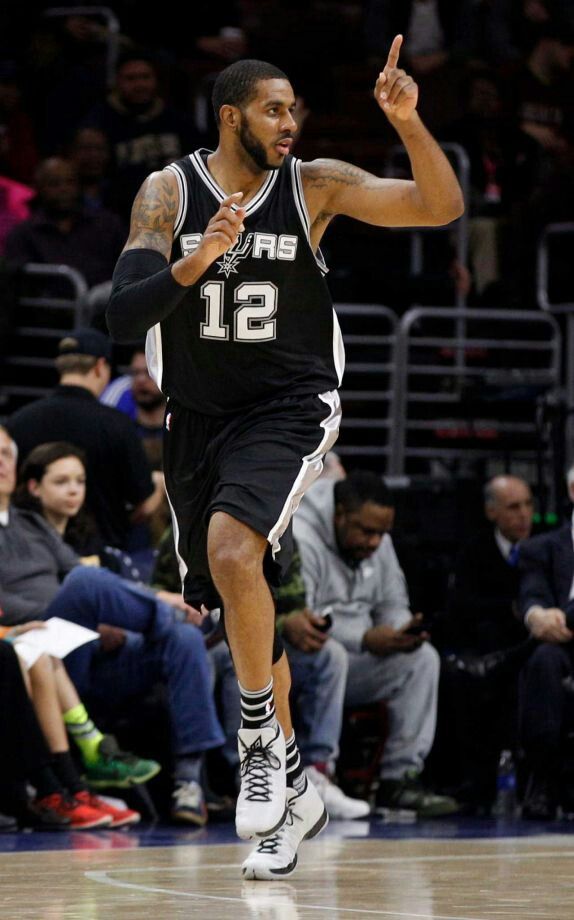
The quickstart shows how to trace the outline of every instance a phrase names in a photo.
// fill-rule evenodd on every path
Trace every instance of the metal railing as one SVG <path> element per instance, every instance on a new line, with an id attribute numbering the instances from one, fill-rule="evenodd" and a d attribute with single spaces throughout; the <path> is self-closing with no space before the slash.
<path id="1" fill-rule="evenodd" d="M 18 324 L 12 332 L 17 344 L 4 359 L 4 377 L 3 396 L 5 400 L 36 398 L 50 391 L 54 365 L 55 343 L 74 328 L 84 325 L 88 288 L 84 276 L 75 269 L 65 265 L 55 264 L 28 263 L 22 267 L 24 278 L 40 285 L 40 293 L 34 294 L 27 291 L 18 298 Z M 49 288 L 55 285 L 54 294 L 48 293 Z"/>
<path id="2" fill-rule="evenodd" d="M 470 460 L 500 458 L 538 462 L 539 445 L 535 404 L 537 397 L 560 386 L 561 336 L 556 320 L 544 313 L 485 309 L 454 310 L 447 307 L 419 307 L 406 313 L 398 327 L 395 371 L 393 380 L 394 394 L 394 432 L 390 471 L 394 475 L 405 475 L 414 460 L 466 463 Z"/>
<path id="3" fill-rule="evenodd" d="M 88 291 L 88 285 L 83 275 L 77 270 L 66 265 L 58 264 L 28 263 L 22 269 L 25 275 L 37 279 L 62 281 L 70 287 L 70 297 L 40 295 L 36 296 L 24 296 L 20 298 L 20 306 L 37 307 L 73 312 L 73 328 L 82 325 L 83 313 L 83 307 Z"/>
<path id="4" fill-rule="evenodd" d="M 537 302 L 541 309 L 550 314 L 564 316 L 565 328 L 565 378 L 564 382 L 566 407 L 565 438 L 565 454 L 570 458 L 574 436 L 574 282 L 571 269 L 572 253 L 574 249 L 574 223 L 570 222 L 548 224 L 545 228 L 540 239 L 537 252 Z M 563 253 L 564 267 L 568 266 L 569 290 L 561 292 L 562 296 L 557 300 L 552 299 L 553 267 L 554 260 L 551 251 L 552 244 L 561 243 L 568 238 L 572 248 L 569 253 Z"/>
<path id="5" fill-rule="evenodd" d="M 346 366 L 341 393 L 343 412 L 341 433 L 335 449 L 341 456 L 371 462 L 375 457 L 380 459 L 381 472 L 386 472 L 390 461 L 392 433 L 395 426 L 392 378 L 394 373 L 397 317 L 390 308 L 380 305 L 336 303 L 335 307 L 342 331 L 346 354 Z"/>
<path id="6" fill-rule="evenodd" d="M 466 151 L 461 145 L 454 143 L 441 143 L 441 148 L 445 153 L 453 166 L 462 190 L 466 206 L 463 214 L 454 222 L 443 227 L 427 227 L 398 229 L 394 232 L 408 234 L 410 245 L 410 272 L 415 278 L 424 272 L 424 235 L 431 233 L 449 233 L 452 239 L 457 262 L 466 267 L 468 259 L 469 220 L 468 213 L 468 206 L 470 198 L 470 163 Z M 403 145 L 392 145 L 387 160 L 387 170 L 392 174 L 401 171 L 401 163 L 408 163 L 408 154 Z M 465 296 L 462 291 L 455 289 L 455 307 L 462 308 L 465 304 Z"/>
<path id="7" fill-rule="evenodd" d="M 565 301 L 553 302 L 550 295 L 551 275 L 551 265 L 550 246 L 552 241 L 562 237 L 572 237 L 572 246 L 574 251 L 574 223 L 570 222 L 548 224 L 544 229 L 539 242 L 537 253 L 537 300 L 540 308 L 548 312 L 557 313 L 574 313 L 574 279 L 572 283 L 571 297 Z"/>

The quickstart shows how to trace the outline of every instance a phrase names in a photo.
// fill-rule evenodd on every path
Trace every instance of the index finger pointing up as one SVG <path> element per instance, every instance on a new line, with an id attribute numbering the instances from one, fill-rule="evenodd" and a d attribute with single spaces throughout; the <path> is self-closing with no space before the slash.
<path id="1" fill-rule="evenodd" d="M 397 66 L 399 55 L 400 50 L 403 40 L 403 36 L 399 34 L 395 36 L 395 37 L 390 48 L 386 65 L 386 67 L 390 68 L 394 68 Z"/>

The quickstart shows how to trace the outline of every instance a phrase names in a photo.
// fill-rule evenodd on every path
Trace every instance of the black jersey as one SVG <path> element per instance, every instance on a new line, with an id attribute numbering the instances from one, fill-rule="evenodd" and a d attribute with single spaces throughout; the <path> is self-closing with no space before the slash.
<path id="1" fill-rule="evenodd" d="M 164 393 L 186 407 L 210 416 L 238 412 L 282 395 L 317 394 L 335 389 L 341 381 L 345 356 L 339 327 L 324 276 L 327 271 L 319 251 L 316 256 L 309 243 L 310 224 L 302 189 L 299 160 L 289 155 L 279 170 L 270 171 L 258 194 L 246 205 L 245 229 L 232 247 L 211 265 L 172 313 L 148 332 L 146 350 L 150 372 Z M 178 177 L 179 207 L 174 230 L 172 263 L 195 250 L 208 223 L 226 196 L 205 165 L 209 151 L 200 150 L 166 167 Z"/>

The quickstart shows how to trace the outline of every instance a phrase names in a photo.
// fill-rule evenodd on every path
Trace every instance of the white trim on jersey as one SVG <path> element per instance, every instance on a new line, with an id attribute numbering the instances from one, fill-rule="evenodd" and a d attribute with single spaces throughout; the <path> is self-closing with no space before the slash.
<path id="1" fill-rule="evenodd" d="M 301 469 L 294 482 L 278 519 L 267 536 L 274 558 L 280 549 L 280 540 L 306 491 L 319 476 L 323 468 L 323 457 L 334 445 L 338 436 L 341 417 L 341 405 L 338 392 L 334 390 L 319 395 L 319 397 L 330 409 L 329 415 L 320 423 L 324 433 L 318 446 L 312 453 L 302 458 L 302 464 Z"/>
<path id="2" fill-rule="evenodd" d="M 219 185 L 208 170 L 201 155 L 203 153 L 209 153 L 213 152 L 205 149 L 200 149 L 189 155 L 190 161 L 194 167 L 199 176 L 215 197 L 220 202 L 229 196 Z M 274 170 L 269 173 L 267 178 L 258 192 L 252 200 L 246 206 L 246 216 L 250 215 L 261 206 L 270 193 L 278 178 L 278 170 Z"/>
<path id="3" fill-rule="evenodd" d="M 310 219 L 307 208 L 300 179 L 300 169 L 301 161 L 295 158 L 291 161 L 292 173 L 293 194 L 296 206 L 307 239 L 310 244 Z"/>
<path id="4" fill-rule="evenodd" d="M 178 235 L 181 229 L 186 216 L 188 203 L 187 181 L 183 172 L 176 163 L 172 163 L 165 168 L 171 171 L 176 176 L 179 192 L 179 199 L 178 208 L 173 233 L 174 237 Z"/>
<path id="5" fill-rule="evenodd" d="M 161 391 L 163 372 L 163 356 L 162 345 L 161 324 L 157 323 L 147 331 L 145 347 L 146 362 L 150 376 Z"/>
<path id="6" fill-rule="evenodd" d="M 310 230 L 311 226 L 310 219 L 304 194 L 300 170 L 302 161 L 293 157 L 292 164 L 292 177 L 293 191 L 296 207 L 310 247 L 312 248 Z M 313 254 L 319 268 L 324 275 L 328 273 L 328 268 L 326 264 L 320 248 Z"/>
<path id="7" fill-rule="evenodd" d="M 333 306 L 333 357 L 335 369 L 338 377 L 338 385 L 341 386 L 345 367 L 345 350 L 344 343 L 340 326 L 336 312 Z"/>
<path id="8" fill-rule="evenodd" d="M 196 150 L 195 152 L 189 155 L 190 161 L 201 179 L 208 187 L 214 196 L 220 201 L 226 197 L 223 191 L 213 178 L 206 167 L 201 157 L 200 150 Z"/>

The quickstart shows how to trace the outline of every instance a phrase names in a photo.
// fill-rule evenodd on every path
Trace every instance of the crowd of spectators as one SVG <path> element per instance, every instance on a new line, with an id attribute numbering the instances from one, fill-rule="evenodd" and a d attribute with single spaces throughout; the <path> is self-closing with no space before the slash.
<path id="1" fill-rule="evenodd" d="M 298 550 L 283 587 L 277 591 L 277 628 L 283 635 L 292 672 L 292 691 L 303 759 L 334 818 L 361 818 L 374 809 L 410 811 L 422 818 L 461 811 L 488 813 L 495 804 L 498 761 L 503 750 L 514 751 L 522 771 L 523 817 L 545 819 L 572 812 L 572 688 L 574 681 L 572 590 L 574 559 L 570 526 L 531 539 L 534 504 L 529 484 L 514 476 L 497 476 L 484 487 L 486 525 L 464 543 L 453 567 L 447 609 L 425 621 L 411 610 L 404 573 L 393 545 L 394 498 L 379 476 L 369 470 L 346 473 L 337 457 L 329 456 L 324 475 L 304 499 L 294 524 Z M 129 546 L 129 530 L 103 533 L 98 527 L 98 497 L 86 506 L 90 470 L 97 479 L 93 445 L 76 424 L 74 401 L 64 402 L 50 423 L 53 431 L 67 430 L 70 442 L 55 441 L 23 447 L 16 488 L 17 445 L 22 448 L 19 412 L 0 433 L 0 601 L 4 639 L 10 641 L 54 615 L 97 631 L 100 638 L 67 655 L 64 664 L 44 656 L 22 674 L 32 702 L 30 750 L 22 751 L 21 730 L 7 721 L 2 730 L 11 755 L 2 800 L 23 825 L 71 828 L 127 825 L 139 820 L 133 808 L 107 812 L 93 789 L 134 784 L 152 778 L 160 767 L 155 761 L 126 754 L 93 724 L 83 704 L 95 707 L 113 727 L 118 708 L 133 717 L 158 681 L 164 688 L 172 742 L 163 762 L 174 774 L 170 815 L 201 825 L 222 800 L 209 789 L 222 778 L 207 775 L 205 752 L 218 748 L 229 781 L 224 791 L 233 796 L 239 757 L 234 744 L 240 702 L 230 655 L 218 626 L 217 611 L 198 611 L 184 603 L 179 592 L 179 567 L 170 526 L 153 552 L 154 566 L 145 585 L 140 572 L 123 563 Z M 354 797 L 335 783 L 344 710 L 386 702 L 388 725 L 373 802 Z M 104 337 L 89 329 L 60 343 L 64 352 L 98 363 Z M 434 769 L 430 785 L 421 782 L 435 738 L 437 719 L 452 762 L 442 778 Z M 143 368 L 114 394 L 137 418 Z M 128 416 L 91 398 L 93 414 L 123 422 L 126 437 L 146 437 Z M 83 761 L 83 779 L 69 749 L 66 733 L 78 744 Z M 126 513 L 130 499 L 120 493 L 106 498 Z M 440 725 L 439 681 L 449 715 Z M 29 802 L 22 791 L 27 780 L 37 792 Z M 50 397 L 29 407 L 49 413 Z M 142 447 L 139 467 L 150 470 Z M 141 352 L 136 350 L 130 367 L 137 368 Z M 17 692 L 5 672 L 10 694 Z"/>
<path id="2" fill-rule="evenodd" d="M 439 285 L 446 301 L 459 283 L 477 305 L 534 307 L 533 255 L 541 228 L 551 220 L 572 219 L 574 146 L 574 5 L 566 0 L 430 0 L 345 2 L 197 2 L 185 29 L 178 28 L 180 8 L 168 1 L 159 17 L 126 0 L 113 6 L 120 22 L 119 60 L 110 78 L 107 32 L 98 14 L 50 14 L 48 4 L 33 4 L 26 17 L 10 2 L 0 44 L 0 257 L 11 272 L 29 262 L 65 264 L 79 271 L 104 302 L 113 267 L 124 243 L 131 202 L 144 176 L 188 151 L 215 141 L 208 96 L 216 73 L 245 55 L 270 59 L 293 77 L 303 127 L 297 153 L 346 157 L 380 173 L 393 137 L 370 103 L 373 79 L 396 32 L 405 34 L 404 65 L 420 83 L 422 115 L 439 139 L 462 145 L 470 161 L 469 266 L 456 266 L 447 242 Z M 75 828 L 122 826 L 138 822 L 137 810 L 106 805 L 95 789 L 126 788 L 168 773 L 171 818 L 202 825 L 236 789 L 238 689 L 215 611 L 196 610 L 184 603 L 160 466 L 164 399 L 147 373 L 143 348 L 134 348 L 126 375 L 111 381 L 112 354 L 96 299 L 92 327 L 72 331 L 60 341 L 55 362 L 60 381 L 53 393 L 16 411 L 0 430 L 0 740 L 5 750 L 0 781 L 0 829 L 23 825 Z M 344 468 L 331 456 L 325 476 L 306 496 L 294 524 L 298 550 L 286 583 L 277 595 L 277 628 L 283 634 L 293 677 L 292 694 L 302 757 L 333 818 L 362 818 L 376 809 L 409 809 L 420 817 L 493 809 L 500 752 L 511 750 L 519 765 L 524 818 L 548 818 L 574 811 L 574 754 L 571 749 L 574 691 L 572 526 L 531 539 L 534 500 L 526 481 L 503 475 L 485 484 L 485 526 L 452 561 L 448 604 L 428 622 L 412 611 L 400 558 L 393 545 L 394 498 L 377 474 Z M 335 298 L 405 305 L 414 289 L 405 273 L 397 280 L 396 242 L 341 220 L 326 241 Z M 372 801 L 357 797 L 337 772 L 344 710 L 384 702 L 389 726 Z M 94 630 L 100 635 L 59 662 L 44 655 L 29 669 L 18 658 L 18 638 L 54 615 Z M 88 716 L 86 706 L 115 731 L 154 696 L 169 725 L 169 742 L 158 750 L 142 739 L 143 756 L 128 754 Z M 450 766 L 443 772 L 431 761 L 435 734 Z M 224 762 L 228 780 L 222 783 L 216 765 Z M 370 258 L 379 271 L 364 272 Z"/>
<path id="3" fill-rule="evenodd" d="M 355 469 L 348 476 L 336 455 L 329 455 L 322 479 L 306 494 L 293 526 L 298 549 L 284 584 L 276 593 L 277 627 L 283 636 L 292 673 L 292 694 L 302 757 L 333 818 L 362 818 L 373 809 L 408 811 L 423 818 L 469 810 L 489 813 L 496 801 L 497 766 L 502 751 L 514 751 L 521 770 L 524 818 L 548 818 L 572 812 L 572 689 L 574 682 L 572 579 L 574 575 L 571 526 L 532 539 L 534 503 L 529 484 L 517 477 L 499 475 L 485 485 L 485 527 L 467 539 L 454 563 L 446 607 L 424 620 L 411 609 L 406 579 L 391 537 L 395 515 L 394 497 L 377 473 Z M 125 787 L 152 778 L 162 764 L 172 776 L 171 818 L 203 825 L 211 809 L 220 814 L 235 792 L 238 757 L 234 742 L 239 714 L 239 693 L 229 652 L 218 624 L 218 612 L 191 608 L 181 597 L 179 567 L 171 526 L 150 526 L 162 500 L 157 434 L 163 399 L 144 369 L 142 349 L 135 348 L 128 374 L 107 387 L 107 406 L 99 399 L 109 382 L 108 339 L 94 328 L 70 332 L 59 344 L 60 384 L 53 393 L 16 412 L 0 430 L 0 619 L 5 640 L 16 643 L 17 636 L 55 616 L 96 631 L 100 637 L 69 654 L 63 664 L 45 657 L 22 672 L 45 749 L 36 766 L 15 751 L 9 786 L 31 782 L 37 794 L 31 802 L 12 794 L 2 798 L 23 824 L 75 827 L 128 826 L 139 819 L 133 808 L 104 812 L 94 790 L 107 785 Z M 388 723 L 371 802 L 336 784 L 344 711 L 385 703 Z M 84 706 L 94 707 L 113 731 L 120 713 L 131 721 L 159 684 L 171 741 L 153 758 L 124 754 L 113 737 L 96 728 Z M 447 747 L 448 770 L 426 769 L 438 728 L 439 747 Z M 68 746 L 68 732 L 84 758 L 82 778 Z M 19 734 L 9 722 L 3 730 L 11 750 L 21 745 Z M 209 771 L 207 752 L 216 750 L 225 769 Z M 567 481 L 574 500 L 574 473 Z"/>
<path id="4" fill-rule="evenodd" d="M 110 267 L 121 248 L 132 200 L 145 175 L 198 146 L 215 144 L 215 129 L 209 103 L 210 88 L 219 69 L 245 55 L 271 60 L 292 76 L 304 130 L 297 151 L 301 156 L 336 155 L 381 172 L 394 137 L 382 119 L 378 122 L 370 96 L 374 77 L 396 32 L 406 35 L 401 64 L 419 81 L 421 115 L 439 139 L 462 145 L 470 162 L 470 265 L 455 266 L 449 244 L 432 254 L 440 276 L 431 293 L 434 302 L 447 302 L 458 283 L 473 302 L 491 305 L 534 306 L 534 280 L 528 267 L 542 226 L 551 221 L 571 219 L 574 140 L 572 61 L 574 50 L 574 13 L 570 0 L 465 0 L 461 3 L 418 0 L 393 5 L 388 0 L 300 2 L 232 0 L 221 4 L 195 3 L 192 23 L 180 34 L 176 4 L 166 4 L 159 23 L 127 2 L 113 5 L 120 26 L 117 67 L 110 77 L 107 31 L 99 15 L 78 15 L 70 3 L 70 15 L 50 15 L 50 4 L 35 4 L 28 23 L 13 9 L 0 50 L 0 247 L 9 263 L 20 265 L 27 261 L 62 262 L 82 270 L 90 287 L 110 278 Z M 332 289 L 337 299 L 382 302 L 400 309 L 422 290 L 402 272 L 403 259 L 397 259 L 397 238 L 387 233 L 384 241 L 342 219 L 326 241 L 327 256 L 333 255 Z M 376 264 L 389 270 L 365 274 L 364 265 L 376 253 Z"/>

